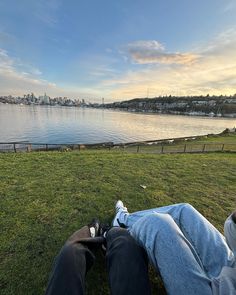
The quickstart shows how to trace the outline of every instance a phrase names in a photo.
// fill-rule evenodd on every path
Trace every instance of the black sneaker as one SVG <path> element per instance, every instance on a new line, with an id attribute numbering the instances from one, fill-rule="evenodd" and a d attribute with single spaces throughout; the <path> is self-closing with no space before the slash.
<path id="1" fill-rule="evenodd" d="M 93 246 L 92 245 L 98 246 L 101 245 L 104 241 L 105 240 L 103 236 L 100 235 L 100 223 L 99 219 L 95 218 L 93 218 L 91 222 L 87 225 L 89 229 L 89 237 L 84 237 L 79 240 L 79 242 L 86 244 L 89 246 L 89 245 Z"/>
<path id="2" fill-rule="evenodd" d="M 100 237 L 101 235 L 104 239 L 103 243 L 102 244 L 102 250 L 104 255 L 105 255 L 107 246 L 106 239 L 107 232 L 113 227 L 108 224 L 101 224 L 100 229 Z"/>

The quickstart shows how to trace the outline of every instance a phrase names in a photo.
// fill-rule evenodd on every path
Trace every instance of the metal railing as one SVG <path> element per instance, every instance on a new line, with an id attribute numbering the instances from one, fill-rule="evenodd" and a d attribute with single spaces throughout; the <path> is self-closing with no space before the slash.
<path id="1" fill-rule="evenodd" d="M 218 152 L 236 152 L 236 143 L 192 143 L 177 143 L 168 141 L 166 142 L 149 142 L 139 142 L 124 144 L 115 144 L 112 142 L 108 142 L 92 144 L 81 144 L 67 143 L 59 144 L 37 143 L 31 143 L 26 141 L 24 142 L 0 142 L 0 152 L 11 152 L 15 153 L 19 152 L 54 151 L 65 151 L 78 150 L 80 151 L 90 149 L 94 149 L 98 150 L 101 149 L 115 149 L 122 150 L 126 152 L 137 153 L 158 153 L 162 154 L 169 153 L 195 153 Z"/>
<path id="2" fill-rule="evenodd" d="M 170 144 L 146 145 L 126 146 L 125 149 L 127 152 L 140 153 L 157 153 L 161 154 L 182 153 L 197 153 L 218 152 L 236 152 L 236 144 L 234 143 L 189 143 L 187 144 Z"/>
<path id="3" fill-rule="evenodd" d="M 95 144 L 83 144 L 65 143 L 61 144 L 57 143 L 58 144 L 44 143 L 32 143 L 28 142 L 24 141 L 26 142 L 0 142 L 0 152 L 15 152 L 13 153 L 22 152 L 43 151 L 66 151 L 73 150 L 92 149 L 111 148 L 114 144 L 111 142 L 107 142 Z"/>

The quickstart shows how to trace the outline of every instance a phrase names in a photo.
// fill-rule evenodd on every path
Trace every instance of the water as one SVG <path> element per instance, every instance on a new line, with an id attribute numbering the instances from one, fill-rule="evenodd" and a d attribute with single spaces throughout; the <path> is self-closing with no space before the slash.
<path id="1" fill-rule="evenodd" d="M 168 115 L 132 113 L 108 110 L 79 108 L 39 106 L 30 106 L 10 105 L 0 104 L 0 142 L 21 141 L 28 141 L 34 143 L 95 143 L 112 141 L 116 143 L 149 140 L 154 140 L 166 138 L 201 135 L 212 133 L 218 133 L 222 131 L 226 128 L 231 128 L 236 126 L 236 119 L 223 118 L 196 117 Z"/>

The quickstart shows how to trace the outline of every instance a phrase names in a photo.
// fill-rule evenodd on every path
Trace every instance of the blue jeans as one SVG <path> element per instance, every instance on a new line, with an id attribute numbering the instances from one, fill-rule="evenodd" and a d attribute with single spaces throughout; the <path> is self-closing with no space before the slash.
<path id="1" fill-rule="evenodd" d="M 120 220 L 126 225 L 130 233 L 142 247 L 146 249 L 149 258 L 155 268 L 160 274 L 162 278 L 168 294 L 189 295 L 197 294 L 206 295 L 212 295 L 211 283 L 211 279 L 219 275 L 223 266 L 228 266 L 232 267 L 235 263 L 235 258 L 232 252 L 226 243 L 223 235 L 196 210 L 190 204 L 177 204 L 174 205 L 136 212 L 131 214 L 123 213 Z"/>

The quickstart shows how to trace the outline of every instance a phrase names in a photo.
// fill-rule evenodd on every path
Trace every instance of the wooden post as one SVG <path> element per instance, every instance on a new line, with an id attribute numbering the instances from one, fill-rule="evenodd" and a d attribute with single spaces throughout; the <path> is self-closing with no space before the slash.
<path id="1" fill-rule="evenodd" d="M 48 144 L 46 144 L 46 151 L 48 151 Z"/>
<path id="2" fill-rule="evenodd" d="M 27 152 L 31 152 L 32 146 L 33 145 L 29 144 L 27 146 Z"/>
<path id="3" fill-rule="evenodd" d="M 164 145 L 160 146 L 163 147 L 161 149 L 161 153 L 164 153 Z"/>
<path id="4" fill-rule="evenodd" d="M 224 151 L 224 148 L 225 144 L 222 144 L 222 150 L 220 151 Z"/>
<path id="5" fill-rule="evenodd" d="M 15 154 L 17 152 L 16 148 L 16 144 L 14 142 L 13 146 Z"/>
<path id="6" fill-rule="evenodd" d="M 203 145 L 203 150 L 201 151 L 205 152 L 206 144 Z"/>
<path id="7" fill-rule="evenodd" d="M 139 151 L 139 144 L 137 147 L 137 154 Z"/>
<path id="8" fill-rule="evenodd" d="M 184 148 L 184 154 L 186 151 L 187 145 L 185 143 Z"/>

